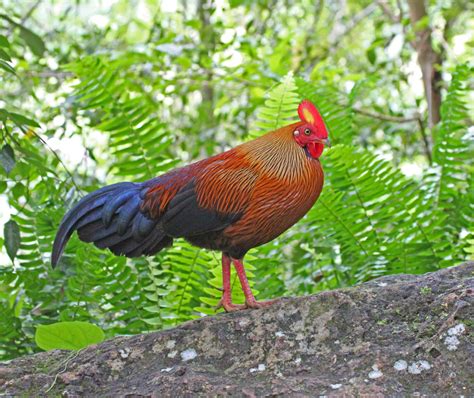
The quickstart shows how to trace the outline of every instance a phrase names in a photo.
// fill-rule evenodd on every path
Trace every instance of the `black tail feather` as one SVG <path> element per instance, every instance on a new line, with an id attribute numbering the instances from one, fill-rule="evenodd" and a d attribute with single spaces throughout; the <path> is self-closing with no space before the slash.
<path id="1" fill-rule="evenodd" d="M 93 242 L 98 248 L 110 248 L 113 253 L 130 257 L 154 254 L 172 242 L 165 234 L 159 222 L 150 219 L 140 211 L 141 201 L 143 197 L 143 184 L 138 184 L 125 182 L 105 187 L 86 196 L 66 214 L 60 226 L 53 246 L 52 261 L 53 268 L 57 264 L 72 233 L 77 230 L 80 239 L 86 242 Z"/>

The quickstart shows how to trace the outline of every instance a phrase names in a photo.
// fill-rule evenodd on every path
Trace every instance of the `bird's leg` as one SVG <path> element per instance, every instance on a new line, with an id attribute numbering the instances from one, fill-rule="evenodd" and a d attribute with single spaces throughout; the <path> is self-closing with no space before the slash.
<path id="1" fill-rule="evenodd" d="M 266 307 L 274 303 L 277 300 L 263 301 L 257 301 L 254 296 L 249 285 L 247 278 L 242 260 L 236 259 L 231 259 L 234 265 L 241 284 L 241 286 L 245 296 L 245 301 L 247 308 L 261 308 Z"/>
<path id="2" fill-rule="evenodd" d="M 231 312 L 244 309 L 247 307 L 244 305 L 233 304 L 231 298 L 231 285 L 230 281 L 231 271 L 231 260 L 229 256 L 223 253 L 222 256 L 222 265 L 223 287 L 223 292 L 222 297 L 217 306 L 216 309 L 223 307 L 226 312 Z"/>

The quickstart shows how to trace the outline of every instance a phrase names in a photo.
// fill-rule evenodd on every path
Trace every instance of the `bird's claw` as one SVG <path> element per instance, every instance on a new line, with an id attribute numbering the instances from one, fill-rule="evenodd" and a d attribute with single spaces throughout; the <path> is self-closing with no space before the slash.
<path id="1" fill-rule="evenodd" d="M 233 304 L 232 302 L 222 299 L 221 299 L 214 309 L 217 311 L 218 309 L 223 308 L 227 312 L 233 312 L 246 309 L 248 307 L 245 305 L 237 304 Z"/>
<path id="2" fill-rule="evenodd" d="M 254 309 L 265 308 L 270 306 L 274 304 L 278 300 L 259 301 L 258 301 L 254 299 L 252 300 L 246 300 L 245 304 L 246 308 L 250 308 Z"/>
<path id="3" fill-rule="evenodd" d="M 246 300 L 244 304 L 235 304 L 231 302 L 231 301 L 227 299 L 222 298 L 219 302 L 214 308 L 216 311 L 222 307 L 227 312 L 233 312 L 246 309 L 257 309 L 269 307 L 273 304 L 279 300 L 258 301 L 254 299 L 252 300 Z"/>

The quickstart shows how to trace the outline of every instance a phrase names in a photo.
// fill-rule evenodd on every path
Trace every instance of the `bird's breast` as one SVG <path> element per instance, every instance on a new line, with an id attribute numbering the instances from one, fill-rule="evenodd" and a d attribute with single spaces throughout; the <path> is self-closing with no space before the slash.
<path id="1" fill-rule="evenodd" d="M 322 189 L 324 180 L 323 171 L 318 160 L 306 158 L 304 166 L 299 173 L 292 173 L 292 178 L 287 178 L 288 173 L 282 172 L 281 175 L 275 174 L 262 173 L 256 182 L 252 197 L 243 217 L 224 231 L 225 235 L 237 245 L 243 246 L 248 249 L 268 242 L 274 239 L 293 225 L 305 215 L 317 200 Z"/>

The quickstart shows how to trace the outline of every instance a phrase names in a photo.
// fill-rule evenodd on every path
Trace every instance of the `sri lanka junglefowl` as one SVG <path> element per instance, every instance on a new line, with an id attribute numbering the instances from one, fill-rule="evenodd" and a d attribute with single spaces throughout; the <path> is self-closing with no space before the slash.
<path id="1" fill-rule="evenodd" d="M 305 100 L 299 105 L 298 112 L 301 121 L 278 129 L 220 154 L 168 172 L 150 180 L 138 183 L 124 182 L 107 186 L 89 194 L 66 214 L 60 226 L 53 246 L 52 259 L 53 268 L 58 262 L 67 242 L 75 230 L 82 241 L 94 243 L 98 248 L 108 248 L 115 254 L 129 257 L 150 256 L 171 245 L 174 238 L 182 237 L 195 246 L 222 252 L 223 294 L 219 304 L 228 312 L 246 308 L 260 308 L 272 302 L 257 302 L 249 286 L 243 264 L 243 258 L 250 249 L 273 240 L 303 217 L 316 201 L 323 187 L 323 172 L 319 159 L 325 146 L 329 145 L 327 129 L 320 114 L 311 102 Z M 235 266 L 246 299 L 244 305 L 232 304 L 230 286 L 231 263 Z"/>

